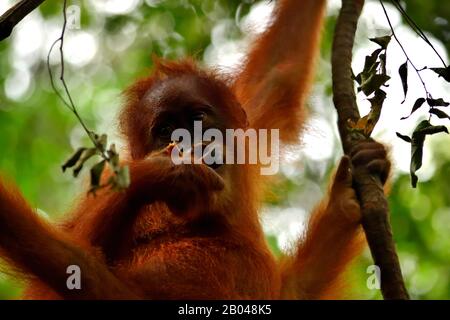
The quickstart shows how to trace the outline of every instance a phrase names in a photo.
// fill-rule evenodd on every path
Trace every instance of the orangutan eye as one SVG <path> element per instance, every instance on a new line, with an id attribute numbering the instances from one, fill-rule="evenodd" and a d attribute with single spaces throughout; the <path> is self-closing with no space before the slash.
<path id="1" fill-rule="evenodd" d="M 170 125 L 161 125 L 157 130 L 157 135 L 162 138 L 167 138 L 171 136 L 173 129 L 174 128 Z"/>
<path id="2" fill-rule="evenodd" d="M 192 120 L 195 121 L 203 121 L 205 120 L 207 115 L 206 114 L 205 112 L 201 111 L 197 111 L 192 114 Z"/>

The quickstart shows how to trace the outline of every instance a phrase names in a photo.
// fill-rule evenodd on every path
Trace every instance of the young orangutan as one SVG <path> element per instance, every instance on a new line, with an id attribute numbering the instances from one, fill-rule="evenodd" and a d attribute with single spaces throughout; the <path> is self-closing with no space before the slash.
<path id="1" fill-rule="evenodd" d="M 244 65 L 232 83 L 222 80 L 219 74 L 201 69 L 189 60 L 178 62 L 158 62 L 154 74 L 137 81 L 126 91 L 127 101 L 120 116 L 120 123 L 128 143 L 130 157 L 127 161 L 132 182 L 125 192 L 102 190 L 95 197 L 86 194 L 63 226 L 53 226 L 38 216 L 14 187 L 0 183 L 0 256 L 29 280 L 25 298 L 34 299 L 308 299 L 337 298 L 339 278 L 345 268 L 363 246 L 360 229 L 360 209 L 352 187 L 351 167 L 366 166 L 385 180 L 390 168 L 384 147 L 376 142 L 360 143 L 350 156 L 342 158 L 327 197 L 313 212 L 305 237 L 300 240 L 295 254 L 277 262 L 268 248 L 258 217 L 263 180 L 259 173 L 260 164 L 226 164 L 216 167 L 200 164 L 175 165 L 169 155 L 172 131 L 181 127 L 192 133 L 194 121 L 201 121 L 204 129 L 215 128 L 223 132 L 227 129 L 279 129 L 281 142 L 287 144 L 297 142 L 304 120 L 302 108 L 308 95 L 325 7 L 325 0 L 279 0 L 271 25 L 253 46 Z M 79 266 L 81 271 L 81 289 L 68 289 L 66 268 L 72 265 Z"/>

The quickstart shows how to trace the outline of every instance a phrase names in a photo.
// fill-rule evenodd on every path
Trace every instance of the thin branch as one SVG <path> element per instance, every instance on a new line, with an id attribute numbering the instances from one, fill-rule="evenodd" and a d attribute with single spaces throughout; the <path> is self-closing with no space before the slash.
<path id="1" fill-rule="evenodd" d="M 362 223 L 374 262 L 381 269 L 381 289 L 384 299 L 409 299 L 403 280 L 396 251 L 389 220 L 389 209 L 380 178 L 371 174 L 367 169 L 358 167 L 353 170 L 354 185 L 361 207 Z M 338 125 L 344 151 L 348 155 L 354 145 L 365 138 L 361 135 L 352 134 L 348 127 L 348 120 L 356 121 L 360 118 L 355 97 L 351 68 L 352 56 L 352 51 L 358 19 L 364 4 L 364 0 L 342 0 L 342 5 L 336 25 L 333 42 L 332 60 L 333 99 L 338 115 Z"/>
<path id="2" fill-rule="evenodd" d="M 78 112 L 71 95 L 64 77 L 65 70 L 64 55 L 64 38 L 67 25 L 67 16 L 66 12 L 67 4 L 67 0 L 64 0 L 63 5 L 63 24 L 61 34 L 59 38 L 55 40 L 55 41 L 50 48 L 47 57 L 47 66 L 50 78 L 51 85 L 53 89 L 58 96 L 61 100 L 74 114 L 80 123 L 90 139 L 100 154 L 102 158 L 109 161 L 110 158 L 103 148 L 100 147 L 94 136 L 94 133 L 90 130 L 89 130 L 81 117 Z M 50 56 L 52 51 L 57 43 L 59 43 L 59 47 L 60 59 L 61 70 L 59 78 L 63 86 L 64 92 L 68 99 L 68 102 L 59 91 L 55 83 L 50 63 Z"/>
<path id="3" fill-rule="evenodd" d="M 379 0 L 380 3 L 382 7 L 387 20 L 393 36 L 403 52 L 409 64 L 412 66 L 419 78 L 425 91 L 427 98 L 431 97 L 431 96 L 422 77 L 421 76 L 419 71 L 420 71 L 415 65 L 409 57 L 406 51 L 401 43 L 398 38 L 395 32 L 393 27 L 382 0 Z"/>
<path id="4" fill-rule="evenodd" d="M 91 178 L 91 187 L 89 192 L 95 195 L 95 191 L 105 187 L 109 186 L 114 190 L 123 190 L 129 186 L 130 180 L 129 171 L 127 165 L 121 165 L 119 159 L 119 155 L 116 151 L 114 144 L 111 144 L 108 149 L 106 133 L 100 136 L 89 130 L 79 114 L 71 95 L 64 77 L 65 70 L 64 57 L 64 38 L 67 25 L 67 17 L 66 13 L 67 5 L 67 0 L 63 1 L 63 24 L 61 34 L 51 46 L 47 56 L 47 66 L 50 78 L 51 86 L 57 95 L 68 109 L 73 112 L 94 146 L 94 148 L 80 148 L 72 156 L 62 167 L 63 171 L 69 168 L 73 168 L 73 174 L 76 177 L 87 160 L 91 158 L 94 154 L 98 154 L 103 160 L 94 165 L 90 170 Z M 53 49 L 59 42 L 60 72 L 59 79 L 62 83 L 64 95 L 57 89 L 50 64 L 50 56 Z M 105 165 L 105 161 L 109 166 L 114 174 L 110 177 L 106 183 L 101 183 L 101 178 Z"/>
<path id="5" fill-rule="evenodd" d="M 423 32 L 418 26 L 409 16 L 403 8 L 398 2 L 399 1 L 389 0 L 400 12 L 404 17 L 409 26 L 415 31 L 417 35 L 427 42 L 427 40 L 426 36 Z"/>
<path id="6" fill-rule="evenodd" d="M 25 17 L 32 11 L 46 0 L 22 0 L 16 4 L 4 13 L 0 18 L 0 41 L 1 41 L 9 37 L 12 32 L 13 28 Z"/>
<path id="7" fill-rule="evenodd" d="M 406 21 L 410 26 L 432 49 L 434 51 L 445 67 L 447 67 L 446 63 L 445 62 L 441 56 L 437 51 L 428 38 L 418 25 L 415 22 L 407 13 L 397 0 L 390 0 L 393 4 L 400 12 L 406 20 Z"/>

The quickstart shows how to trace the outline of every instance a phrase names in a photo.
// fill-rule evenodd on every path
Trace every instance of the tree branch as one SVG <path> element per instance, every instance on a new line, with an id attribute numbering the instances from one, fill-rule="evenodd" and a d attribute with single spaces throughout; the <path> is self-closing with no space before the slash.
<path id="1" fill-rule="evenodd" d="M 362 223 L 374 262 L 381 269 L 381 288 L 384 299 L 409 299 L 403 280 L 396 251 L 389 220 L 389 210 L 387 200 L 384 194 L 383 186 L 378 176 L 371 175 L 365 168 L 354 170 L 354 187 L 360 202 L 362 213 Z M 351 69 L 352 51 L 358 19 L 364 4 L 364 0 L 342 0 L 342 7 L 337 22 L 333 39 L 332 62 L 333 101 L 338 113 L 338 126 L 344 151 L 347 155 L 355 144 L 365 138 L 360 134 L 351 133 L 348 129 L 348 120 L 355 122 L 360 118 L 357 106 Z"/>
<path id="2" fill-rule="evenodd" d="M 26 16 L 46 0 L 22 0 L 16 4 L 4 13 L 0 18 L 0 41 L 1 41 L 9 37 L 14 27 Z"/>

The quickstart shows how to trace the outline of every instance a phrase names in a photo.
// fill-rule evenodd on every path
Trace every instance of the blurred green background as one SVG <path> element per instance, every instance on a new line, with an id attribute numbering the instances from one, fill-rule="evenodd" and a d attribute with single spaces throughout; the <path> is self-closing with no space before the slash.
<path id="1" fill-rule="evenodd" d="M 267 1 L 207 0 L 133 0 L 77 1 L 69 1 L 69 26 L 65 48 L 66 64 L 65 77 L 76 105 L 88 126 L 99 133 L 108 133 L 111 139 L 120 142 L 114 118 L 121 104 L 120 92 L 137 77 L 147 74 L 151 68 L 151 54 L 172 58 L 191 55 L 209 65 L 219 65 L 225 72 L 232 72 L 241 62 L 252 38 L 263 28 L 274 2 Z M 61 172 L 61 165 L 76 147 L 89 144 L 77 120 L 52 91 L 46 66 L 46 58 L 50 45 L 59 35 L 62 22 L 62 1 L 47 1 L 23 21 L 8 39 L 0 43 L 0 175 L 16 182 L 26 197 L 45 216 L 58 219 L 72 205 L 75 195 L 82 192 L 82 178 L 75 179 Z M 444 135 L 427 140 L 423 172 L 417 189 L 411 189 L 408 172 L 409 150 L 407 145 L 395 138 L 395 129 L 407 135 L 424 113 L 404 124 L 398 116 L 408 114 L 411 104 L 400 105 L 402 95 L 395 72 L 404 59 L 393 44 L 389 70 L 393 77 L 388 93 L 390 98 L 375 137 L 392 146 L 394 169 L 390 198 L 392 226 L 407 286 L 413 299 L 450 299 L 450 137 Z M 331 98 L 330 53 L 333 28 L 339 1 L 330 1 L 316 80 L 309 105 L 311 116 L 303 143 L 289 152 L 273 191 L 274 196 L 268 198 L 262 218 L 268 240 L 276 254 L 289 247 L 303 229 L 309 211 L 324 193 L 330 173 L 341 155 Z M 450 7 L 446 0 L 409 0 L 406 7 L 407 11 L 430 37 L 444 58 L 450 48 Z M 389 33 L 377 1 L 367 1 L 357 38 L 355 52 L 355 68 L 373 48 L 367 38 Z M 367 267 L 371 265 L 370 254 L 366 251 L 348 273 L 348 297 L 359 299 L 380 299 L 380 291 L 367 288 Z M 418 66 L 440 66 L 431 51 L 420 51 L 427 47 L 406 28 L 397 12 L 389 5 L 388 11 L 405 44 L 412 51 Z M 0 299 L 12 299 L 20 296 L 22 285 L 8 276 L 6 271 L 0 274 Z M 445 95 L 450 87 L 435 77 L 430 77 L 430 87 Z M 59 72 L 56 51 L 50 58 L 54 72 Z M 14 2 L 2 1 L 0 14 Z M 418 82 L 411 70 L 410 82 Z"/>

